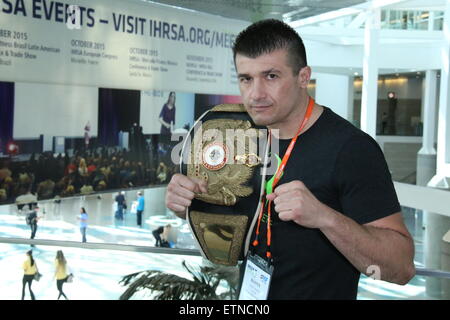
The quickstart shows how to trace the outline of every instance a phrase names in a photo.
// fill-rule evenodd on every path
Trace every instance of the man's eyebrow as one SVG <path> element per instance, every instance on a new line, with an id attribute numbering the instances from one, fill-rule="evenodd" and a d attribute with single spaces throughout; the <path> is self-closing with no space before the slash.
<path id="1" fill-rule="evenodd" d="M 281 71 L 274 68 L 271 68 L 271 69 L 264 71 L 261 72 L 261 74 L 266 75 L 272 73 L 279 73 L 277 74 L 281 73 Z"/>
<path id="2" fill-rule="evenodd" d="M 272 69 L 265 70 L 259 73 L 262 75 L 266 75 L 272 73 L 277 73 L 277 74 L 281 73 L 281 71 L 274 68 L 270 68 Z M 252 77 L 249 74 L 245 73 L 240 73 L 236 76 L 239 78 L 242 77 L 246 78 L 248 77 Z"/>
<path id="3" fill-rule="evenodd" d="M 250 75 L 246 73 L 238 73 L 237 77 L 239 78 L 244 77 L 242 78 L 246 78 L 250 77 Z"/>

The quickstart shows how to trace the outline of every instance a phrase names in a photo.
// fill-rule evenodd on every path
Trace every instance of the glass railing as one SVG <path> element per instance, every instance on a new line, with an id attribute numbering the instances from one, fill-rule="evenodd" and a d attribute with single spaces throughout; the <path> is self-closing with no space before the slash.
<path id="1" fill-rule="evenodd" d="M 131 274 L 146 271 L 151 271 L 158 274 L 164 281 L 169 281 L 167 275 L 180 277 L 172 280 L 180 283 L 193 280 L 193 273 L 183 266 L 184 262 L 189 268 L 198 272 L 202 266 L 209 265 L 203 258 L 197 255 L 191 255 L 181 254 L 175 250 L 158 248 L 153 249 L 160 252 L 146 252 L 141 248 L 116 248 L 112 250 L 96 248 L 92 249 L 63 246 L 60 242 L 49 245 L 36 244 L 33 250 L 33 256 L 37 264 L 39 272 L 43 275 L 39 282 L 33 281 L 32 289 L 37 299 L 53 300 L 57 299 L 59 293 L 54 278 L 54 264 L 57 249 L 63 251 L 70 271 L 74 276 L 74 282 L 64 284 L 63 291 L 69 299 L 82 300 L 114 300 L 127 298 L 132 299 L 155 299 L 160 292 L 146 289 L 132 290 L 131 295 L 127 290 L 131 286 L 122 284 L 124 277 Z M 427 295 L 426 286 L 427 279 L 431 279 L 446 282 L 450 281 L 450 272 L 435 271 L 422 268 L 418 268 L 416 276 L 407 284 L 403 286 L 373 279 L 366 276 L 361 276 L 358 291 L 357 300 L 424 300 L 449 299 L 444 296 L 439 297 Z M 7 243 L 0 243 L 0 249 L 3 253 L 0 265 L 2 272 L 0 276 L 0 284 L 2 288 L 10 288 L 15 290 L 0 290 L 0 300 L 20 300 L 23 271 L 20 267 L 25 259 L 25 254 L 30 248 L 29 244 Z M 230 284 L 223 278 L 217 291 L 217 297 L 230 291 Z M 25 299 L 30 299 L 28 288 L 26 288 Z M 131 282 L 146 274 L 142 273 Z M 110 244 L 102 244 L 106 246 L 114 246 Z M 32 240 L 20 240 L 26 242 Z M 34 240 L 38 242 L 46 240 Z M 238 272 L 237 267 L 234 272 Z"/>
<path id="2" fill-rule="evenodd" d="M 154 246 L 155 239 L 151 232 L 160 226 L 171 224 L 172 228 L 171 236 L 172 244 L 178 248 L 195 248 L 194 242 L 188 226 L 184 220 L 178 218 L 165 208 L 163 200 L 166 187 L 146 188 L 143 193 L 146 200 L 146 209 L 143 214 L 141 227 L 137 225 L 136 213 L 131 212 L 132 203 L 136 200 L 136 192 L 132 191 L 124 192 L 129 206 L 124 210 L 123 219 L 119 219 L 115 216 L 116 206 L 115 199 L 116 193 L 105 193 L 100 196 L 94 195 L 66 198 L 58 201 L 50 200 L 39 201 L 39 218 L 36 239 L 68 241 L 81 241 L 78 216 L 82 206 L 86 209 L 88 216 L 87 242 L 105 243 L 144 246 Z M 0 206 L 0 237 L 8 237 L 29 239 L 31 234 L 31 228 L 26 222 L 26 217 L 31 210 L 25 205 L 20 211 L 16 204 Z"/>

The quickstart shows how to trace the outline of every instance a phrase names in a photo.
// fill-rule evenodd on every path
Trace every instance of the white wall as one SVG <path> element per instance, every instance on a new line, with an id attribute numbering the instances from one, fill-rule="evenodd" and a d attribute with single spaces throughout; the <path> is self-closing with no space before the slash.
<path id="1" fill-rule="evenodd" d="M 17 82 L 15 85 L 15 100 L 14 117 L 13 136 L 15 139 L 26 138 L 36 138 L 42 134 L 46 137 L 60 136 L 71 137 L 80 137 L 84 136 L 84 127 L 89 120 L 91 126 L 90 135 L 97 136 L 98 128 L 98 88 L 94 87 L 69 86 L 32 83 L 25 83 Z"/>
<path id="2" fill-rule="evenodd" d="M 319 73 L 314 74 L 316 80 L 315 93 L 315 99 L 318 104 L 326 106 L 332 109 L 337 114 L 346 119 L 351 119 L 351 111 L 353 111 L 353 77 L 342 75 Z"/>

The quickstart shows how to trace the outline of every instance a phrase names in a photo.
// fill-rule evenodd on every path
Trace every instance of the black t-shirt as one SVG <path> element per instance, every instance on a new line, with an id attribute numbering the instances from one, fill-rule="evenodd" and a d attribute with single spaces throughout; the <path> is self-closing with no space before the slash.
<path id="1" fill-rule="evenodd" d="M 115 200 L 118 204 L 119 205 L 124 205 L 125 201 L 125 199 L 124 195 L 120 194 L 116 196 Z"/>
<path id="2" fill-rule="evenodd" d="M 301 180 L 319 201 L 361 224 L 365 224 L 400 211 L 400 207 L 384 156 L 376 141 L 344 119 L 325 107 L 324 111 L 314 125 L 299 137 L 278 186 L 294 180 Z M 331 243 L 320 230 L 303 227 L 293 222 L 282 222 L 272 207 L 272 241 L 271 248 L 274 264 L 274 270 L 268 299 L 356 299 L 360 273 Z M 266 252 L 266 223 L 261 223 L 260 242 L 255 252 L 264 257 Z M 290 140 L 280 140 L 280 158 L 282 158 Z"/>

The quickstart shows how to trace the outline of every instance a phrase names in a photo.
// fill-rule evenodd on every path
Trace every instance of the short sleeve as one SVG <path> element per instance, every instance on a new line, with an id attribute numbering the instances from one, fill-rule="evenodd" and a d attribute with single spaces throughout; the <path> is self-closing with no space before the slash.
<path id="1" fill-rule="evenodd" d="M 401 210 L 388 167 L 386 161 L 382 152 L 376 141 L 366 134 L 351 136 L 340 151 L 337 158 L 333 177 L 335 184 L 339 191 L 339 197 L 343 213 L 362 225 L 398 212 Z"/>
<path id="2" fill-rule="evenodd" d="M 159 115 L 159 118 L 163 118 L 164 121 L 165 116 L 166 104 L 164 104 Z"/>

